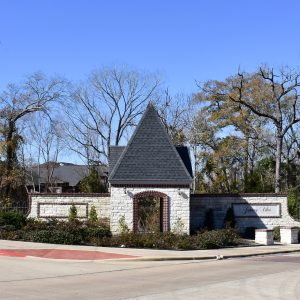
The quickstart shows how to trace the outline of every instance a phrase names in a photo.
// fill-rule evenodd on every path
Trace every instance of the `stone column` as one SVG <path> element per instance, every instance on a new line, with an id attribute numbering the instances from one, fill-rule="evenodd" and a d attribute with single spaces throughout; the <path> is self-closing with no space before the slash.
<path id="1" fill-rule="evenodd" d="M 266 245 L 273 245 L 274 243 L 274 239 L 273 230 L 269 229 L 256 229 L 255 232 L 255 243 Z"/>
<path id="2" fill-rule="evenodd" d="M 283 226 L 281 227 L 280 228 L 280 239 L 281 243 L 286 244 L 293 244 L 298 243 L 298 234 L 299 228 L 297 227 L 293 227 Z"/>

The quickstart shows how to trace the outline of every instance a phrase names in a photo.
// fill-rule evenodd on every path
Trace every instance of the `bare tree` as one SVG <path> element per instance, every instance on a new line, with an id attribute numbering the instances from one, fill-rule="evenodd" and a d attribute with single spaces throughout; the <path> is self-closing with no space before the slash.
<path id="1" fill-rule="evenodd" d="M 23 138 L 19 133 L 18 127 L 21 121 L 27 116 L 39 111 L 47 113 L 50 103 L 56 102 L 62 99 L 64 94 L 64 80 L 56 78 L 52 78 L 50 79 L 41 73 L 36 73 L 31 76 L 21 85 L 9 85 L 6 91 L 3 92 L 0 96 L 0 113 L 1 135 L 1 141 L 5 163 L 3 178 L 5 183 L 2 188 L 4 197 L 9 197 L 13 183 L 14 185 L 15 177 L 15 170 L 18 164 L 17 153 L 19 145 Z"/>
<path id="2" fill-rule="evenodd" d="M 177 94 L 174 96 L 170 95 L 169 91 L 165 90 L 164 94 L 160 98 L 156 104 L 160 117 L 166 128 L 171 137 L 174 144 L 182 144 L 187 143 L 187 130 L 192 121 L 194 113 L 194 104 L 189 96 L 182 94 Z"/>
<path id="3" fill-rule="evenodd" d="M 111 67 L 113 68 L 103 68 L 92 73 L 86 83 L 74 89 L 71 94 L 71 99 L 67 113 L 69 120 L 68 132 L 72 140 L 73 140 L 73 149 L 88 160 L 95 157 L 99 163 L 105 163 L 108 157 L 110 145 L 119 145 L 128 130 L 135 126 L 139 117 L 143 112 L 148 102 L 155 99 L 159 84 L 159 80 L 156 75 L 123 68 Z M 74 147 L 76 143 L 77 148 Z"/>
<path id="4" fill-rule="evenodd" d="M 30 145 L 27 155 L 34 156 L 36 159 L 36 165 L 31 165 L 31 170 L 34 170 L 38 176 L 39 181 L 41 177 L 41 173 L 40 164 L 43 164 L 46 171 L 46 180 L 45 182 L 46 186 L 46 190 L 55 184 L 53 177 L 54 170 L 57 166 L 59 156 L 65 148 L 65 138 L 64 134 L 63 125 L 59 116 L 54 116 L 50 118 L 44 118 L 40 115 L 37 114 L 36 118 L 32 118 L 30 127 L 27 136 L 26 143 Z M 27 165 L 27 170 L 30 169 Z M 39 190 L 40 192 L 40 185 Z"/>

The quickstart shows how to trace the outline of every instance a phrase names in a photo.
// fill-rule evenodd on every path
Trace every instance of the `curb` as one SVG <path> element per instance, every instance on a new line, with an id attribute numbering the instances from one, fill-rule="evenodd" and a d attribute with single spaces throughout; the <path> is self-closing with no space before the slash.
<path id="1" fill-rule="evenodd" d="M 117 259 L 117 261 L 138 261 L 136 262 L 143 261 L 178 261 L 187 260 L 185 261 L 192 260 L 220 260 L 236 258 L 244 258 L 249 257 L 262 256 L 278 254 L 284 254 L 300 252 L 300 249 L 297 249 L 293 250 L 283 250 L 264 252 L 253 253 L 243 254 L 223 255 L 203 256 L 198 256 L 190 257 L 192 256 L 168 257 L 154 257 L 134 258 L 130 259 L 126 258 L 122 259 Z"/>

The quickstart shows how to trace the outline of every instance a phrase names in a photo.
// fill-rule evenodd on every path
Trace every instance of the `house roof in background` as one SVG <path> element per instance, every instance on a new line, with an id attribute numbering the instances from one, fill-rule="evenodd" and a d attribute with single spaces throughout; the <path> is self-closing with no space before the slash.
<path id="1" fill-rule="evenodd" d="M 180 155 L 179 152 L 184 153 L 187 160 L 186 152 L 182 149 L 178 152 L 172 142 L 154 106 L 149 104 L 139 124 L 125 149 L 121 149 L 117 150 L 113 149 L 111 158 L 113 165 L 109 178 L 110 183 L 115 184 L 120 184 L 124 183 L 131 184 L 190 184 L 192 181 L 192 176 L 187 167 Z M 116 163 L 116 158 L 119 154 L 119 157 Z"/>
<path id="2" fill-rule="evenodd" d="M 40 166 L 36 166 L 27 169 L 28 177 L 28 184 L 32 184 L 32 180 L 34 183 L 34 185 L 38 185 L 40 183 L 46 183 L 48 176 L 48 170 L 53 170 L 53 174 L 50 182 L 61 183 L 69 183 L 69 186 L 76 186 L 83 178 L 89 174 L 89 166 L 85 165 L 78 165 L 67 163 L 51 163 L 49 167 L 49 163 L 47 164 L 41 164 Z M 106 177 L 108 170 L 106 166 L 96 166 L 97 171 L 98 171 L 100 176 Z"/>

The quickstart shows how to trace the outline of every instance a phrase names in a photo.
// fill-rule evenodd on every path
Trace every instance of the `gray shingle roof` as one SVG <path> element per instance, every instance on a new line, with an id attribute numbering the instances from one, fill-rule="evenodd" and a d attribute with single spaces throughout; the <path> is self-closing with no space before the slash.
<path id="1" fill-rule="evenodd" d="M 123 151 L 126 147 L 124 146 L 112 146 L 110 147 L 109 156 L 109 173 L 110 175 L 114 167 L 117 162 Z"/>
<path id="2" fill-rule="evenodd" d="M 83 178 L 89 174 L 89 167 L 85 165 L 62 164 L 58 164 L 54 167 L 52 176 L 51 181 L 57 183 L 69 183 L 69 186 L 76 186 Z M 46 183 L 48 175 L 48 170 L 46 165 L 40 165 L 40 171 L 37 166 L 36 166 L 28 170 L 28 174 L 31 174 L 29 181 L 30 184 L 33 177 L 34 184 L 37 185 L 38 183 L 38 175 L 40 172 L 40 183 Z M 107 172 L 107 166 L 97 166 L 96 168 L 100 176 L 106 176 Z"/>
<path id="3" fill-rule="evenodd" d="M 181 158 L 184 163 L 186 168 L 191 176 L 192 177 L 193 177 L 193 173 L 191 161 L 188 147 L 184 146 L 176 146 L 176 149 Z"/>
<path id="4" fill-rule="evenodd" d="M 114 165 L 109 177 L 110 184 L 158 184 L 187 185 L 192 182 L 192 177 L 186 167 L 180 156 L 176 150 L 165 128 L 153 106 L 149 105 L 126 148 L 122 150 L 120 149 L 112 152 L 112 161 Z M 114 164 L 116 156 L 122 152 L 116 164 Z"/>

